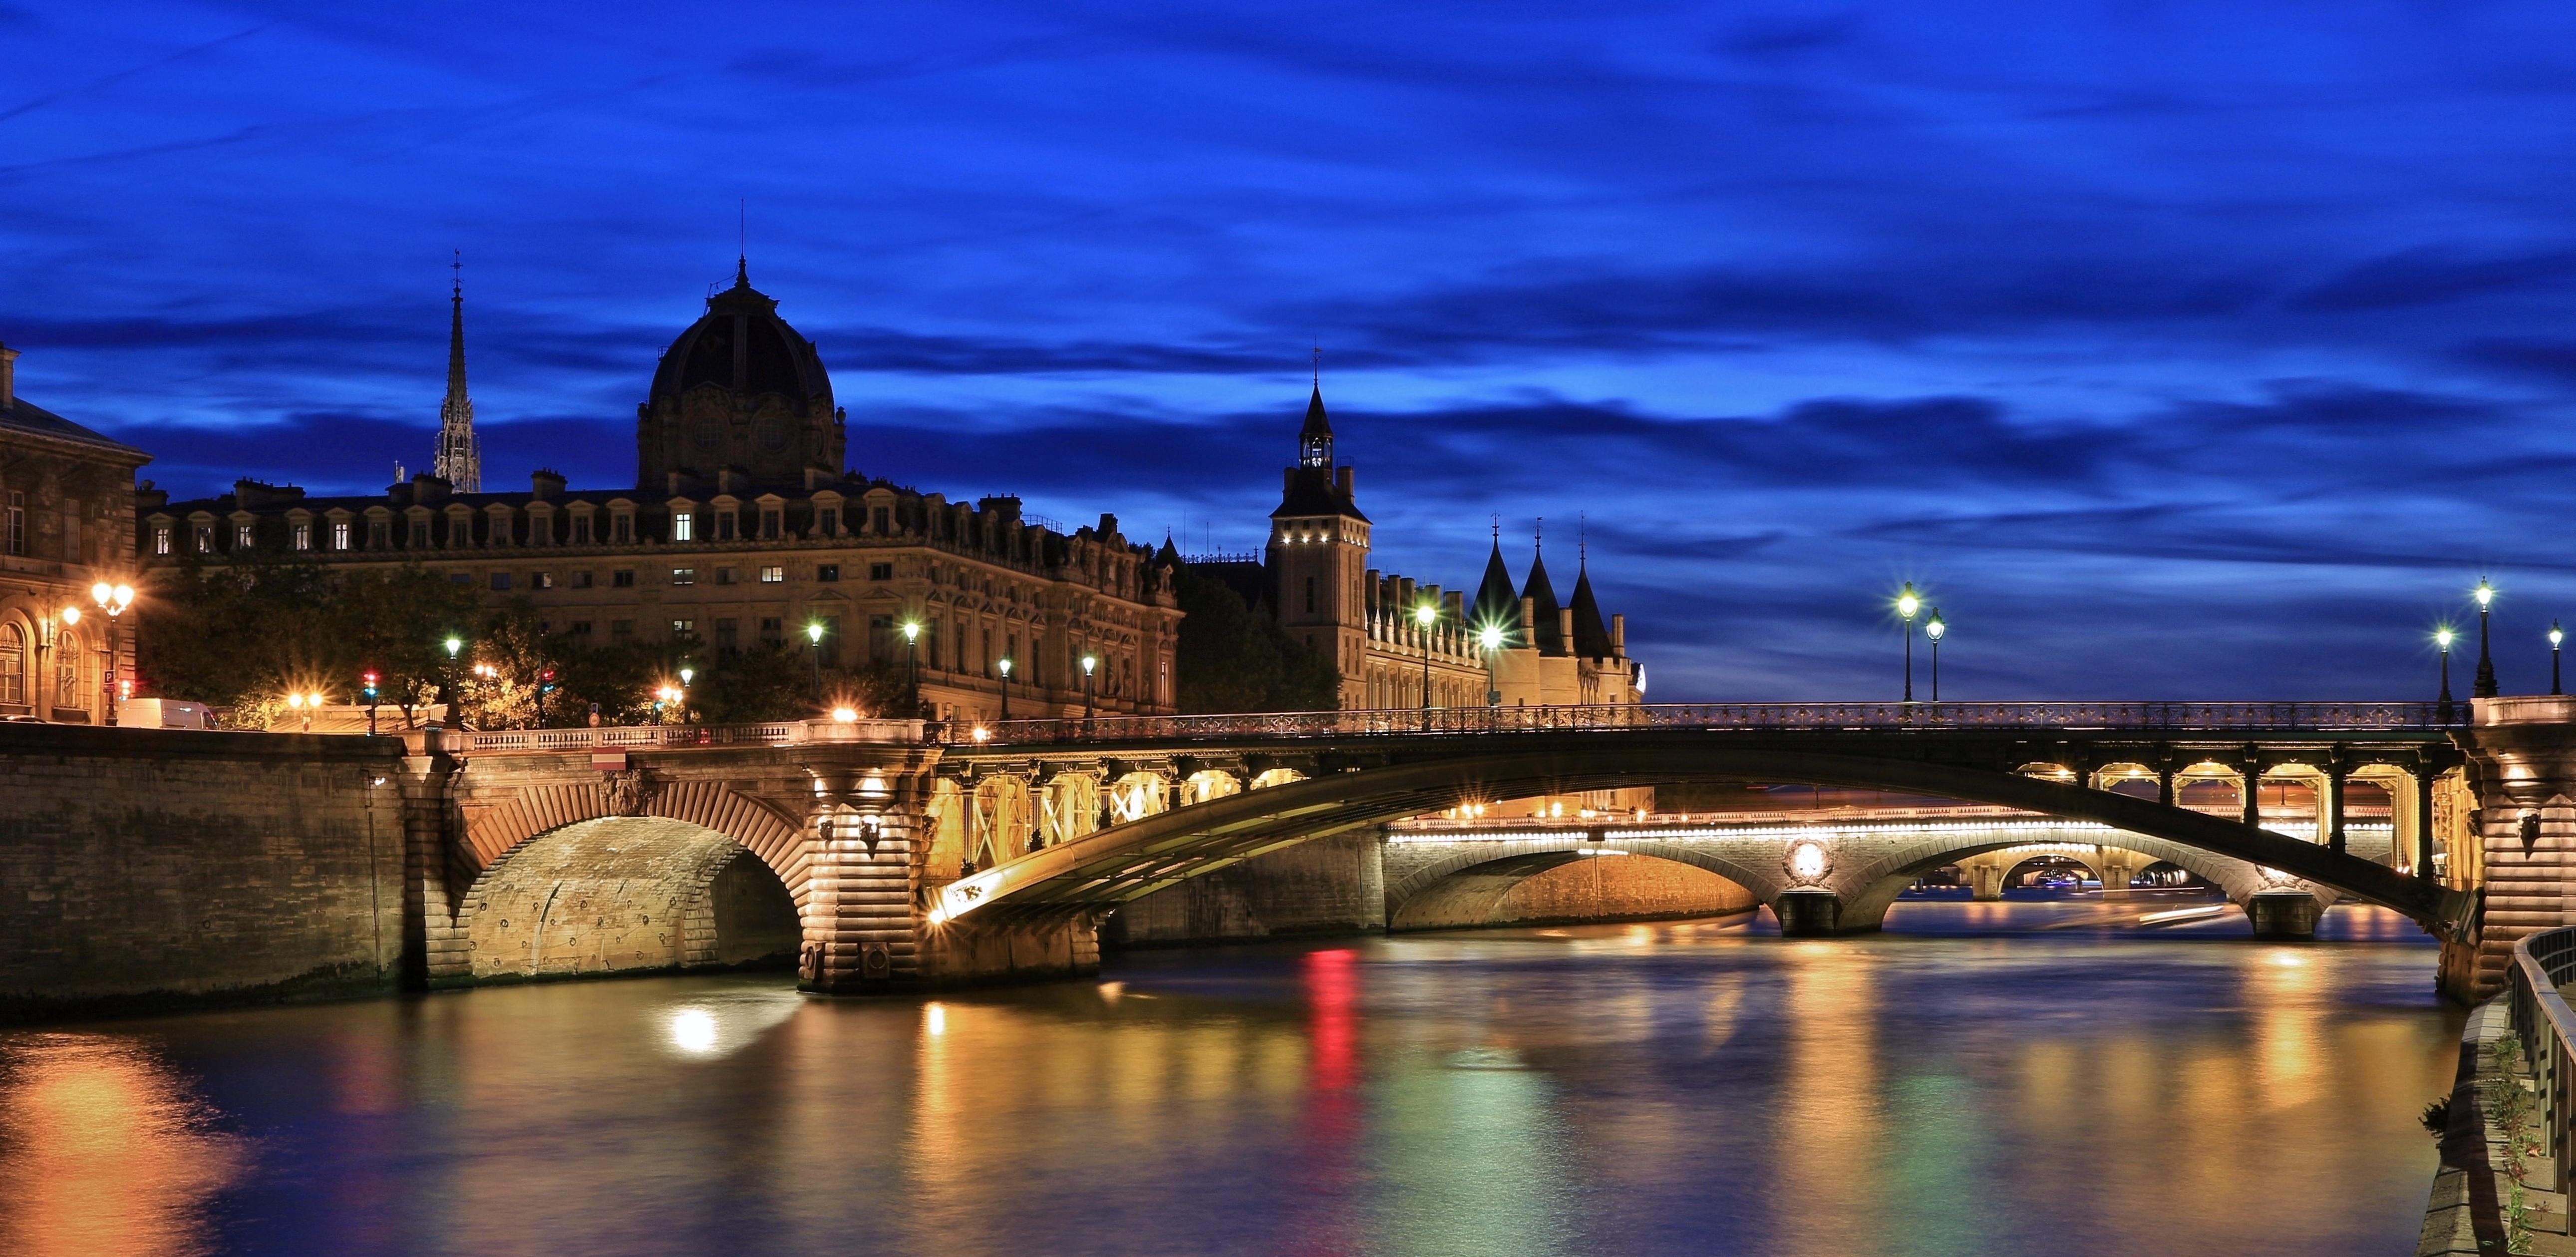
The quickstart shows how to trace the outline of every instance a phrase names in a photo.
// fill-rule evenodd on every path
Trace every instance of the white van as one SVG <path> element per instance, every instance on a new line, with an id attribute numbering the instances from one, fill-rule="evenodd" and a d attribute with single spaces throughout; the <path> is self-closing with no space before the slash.
<path id="1" fill-rule="evenodd" d="M 119 727 L 203 730 L 216 728 L 208 707 L 203 704 L 156 698 L 125 699 L 118 707 Z"/>

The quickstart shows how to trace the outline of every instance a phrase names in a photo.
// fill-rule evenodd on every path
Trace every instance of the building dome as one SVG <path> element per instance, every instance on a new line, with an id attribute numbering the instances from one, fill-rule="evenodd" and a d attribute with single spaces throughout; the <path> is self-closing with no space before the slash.
<path id="1" fill-rule="evenodd" d="M 749 286 L 746 269 L 739 262 L 734 286 L 707 299 L 705 313 L 671 343 L 658 364 L 647 399 L 639 408 L 639 486 L 653 486 L 675 473 L 694 479 L 713 479 L 720 470 L 735 469 L 761 480 L 795 479 L 805 468 L 821 466 L 838 475 L 843 457 L 842 416 L 834 406 L 829 378 L 814 346 L 777 314 L 777 301 Z"/>
<path id="2" fill-rule="evenodd" d="M 772 393 L 800 402 L 817 399 L 828 409 L 832 390 L 814 346 L 776 314 L 777 301 L 748 285 L 747 268 L 739 266 L 735 286 L 708 299 L 705 315 L 679 335 L 664 354 L 656 371 L 648 406 L 672 398 L 702 384 L 712 384 L 745 398 Z"/>

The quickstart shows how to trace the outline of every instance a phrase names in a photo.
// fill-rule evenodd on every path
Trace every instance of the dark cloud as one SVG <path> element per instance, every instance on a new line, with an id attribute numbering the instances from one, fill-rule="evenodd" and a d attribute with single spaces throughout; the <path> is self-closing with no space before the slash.
<path id="1" fill-rule="evenodd" d="M 2293 304 L 2308 310 L 2331 312 L 2369 311 L 2440 303 L 2515 290 L 2564 290 L 2571 275 L 2576 275 L 2576 252 L 2557 251 L 2490 257 L 2466 257 L 2450 249 L 2413 249 L 2354 266 L 2299 295 Z"/>

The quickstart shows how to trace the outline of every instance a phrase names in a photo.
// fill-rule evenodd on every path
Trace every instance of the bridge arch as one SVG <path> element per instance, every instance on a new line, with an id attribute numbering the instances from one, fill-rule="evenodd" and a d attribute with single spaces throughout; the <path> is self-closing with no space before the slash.
<path id="1" fill-rule="evenodd" d="M 1659 859 L 1712 874 L 1743 893 L 1745 909 L 1770 898 L 1780 887 L 1780 877 L 1730 858 L 1729 853 L 1651 842 L 1594 843 L 1577 833 L 1503 842 L 1485 841 L 1406 844 L 1437 849 L 1397 865 L 1385 887 L 1385 919 L 1389 930 L 1486 923 L 1504 900 L 1530 879 L 1587 858 L 1631 856 Z M 1726 911 L 1740 905 L 1729 903 L 1717 910 Z"/>
<path id="2" fill-rule="evenodd" d="M 479 981 L 644 971 L 782 961 L 795 957 L 804 937 L 799 910 L 782 879 L 755 852 L 721 832 L 687 821 L 651 816 L 609 816 L 576 822 L 533 836 L 497 859 L 469 889 L 458 918 L 470 977 Z"/>
<path id="3" fill-rule="evenodd" d="M 1774 781 L 1933 795 L 2103 824 L 2126 833 L 2117 844 L 2147 852 L 2140 839 L 2222 856 L 2322 887 L 2387 906 L 2435 926 L 2457 917 L 2462 906 L 2441 889 L 2367 860 L 2254 827 L 2146 799 L 2013 772 L 1911 759 L 1728 744 L 1718 735 L 1635 737 L 1604 731 L 1577 747 L 1436 758 L 1340 771 L 1131 821 L 981 872 L 942 889 L 945 918 L 1001 907 L 1022 911 L 1061 912 L 1114 905 L 1212 869 L 1298 842 L 1484 800 L 1676 783 Z M 1861 897 L 1918 860 L 1906 859 L 1855 885 L 1860 870 L 1837 870 L 1832 885 L 1810 884 L 1854 908 L 1869 907 Z M 1918 859 L 1957 858 L 1956 836 Z"/>
<path id="4" fill-rule="evenodd" d="M 463 842 L 449 852 L 451 885 L 463 885 L 452 929 L 463 951 L 438 964 L 430 977 L 437 983 L 743 963 L 797 950 L 809 894 L 808 857 L 801 829 L 768 806 L 714 781 L 657 781 L 640 773 L 606 779 L 525 786 L 492 803 L 469 807 Z"/>
<path id="5" fill-rule="evenodd" d="M 2026 840 L 1970 844 L 1935 836 L 1884 854 L 1834 880 L 1843 904 L 1839 924 L 1843 929 L 1867 929 L 1879 925 L 1897 897 L 1926 871 L 1990 852 L 2030 845 Z M 2220 889 L 2232 903 L 2248 908 L 2254 895 L 2269 893 L 2305 893 L 2316 899 L 2318 911 L 2343 897 L 2335 889 L 2296 879 L 2269 877 L 2254 863 L 2152 836 L 2133 833 L 2107 833 L 2091 844 L 2120 848 L 2188 870 Z M 2101 875 L 2101 860 L 2080 855 L 2068 856 Z"/>

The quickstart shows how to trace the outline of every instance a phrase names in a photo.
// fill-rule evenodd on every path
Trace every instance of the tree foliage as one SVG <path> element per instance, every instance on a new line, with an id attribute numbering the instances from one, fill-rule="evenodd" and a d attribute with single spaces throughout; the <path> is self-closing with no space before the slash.
<path id="1" fill-rule="evenodd" d="M 901 664 L 822 669 L 820 704 L 810 655 L 782 644 L 718 653 L 693 640 L 589 647 L 547 631 L 540 613 L 525 597 L 486 612 L 475 590 L 415 566 L 386 570 L 344 570 L 267 555 L 232 563 L 193 565 L 161 572 L 136 610 L 141 692 L 233 708 L 236 724 L 263 725 L 283 715 L 286 694 L 322 692 L 335 702 L 360 703 L 361 673 L 378 672 L 381 700 L 410 727 L 444 696 L 465 726 L 487 729 L 584 726 L 596 704 L 601 724 L 746 723 L 806 719 L 843 704 L 871 717 L 910 715 L 920 708 Z M 681 703 L 666 703 L 658 692 L 679 685 L 684 667 L 693 673 Z M 452 635 L 461 647 L 452 660 L 443 643 Z"/>
<path id="2" fill-rule="evenodd" d="M 1256 613 L 1226 583 L 1183 569 L 1176 574 L 1175 594 L 1185 616 L 1180 625 L 1177 648 L 1178 706 L 1184 714 L 1328 710 L 1338 706 L 1339 673 L 1331 654 L 1307 648 L 1267 618 Z"/>

